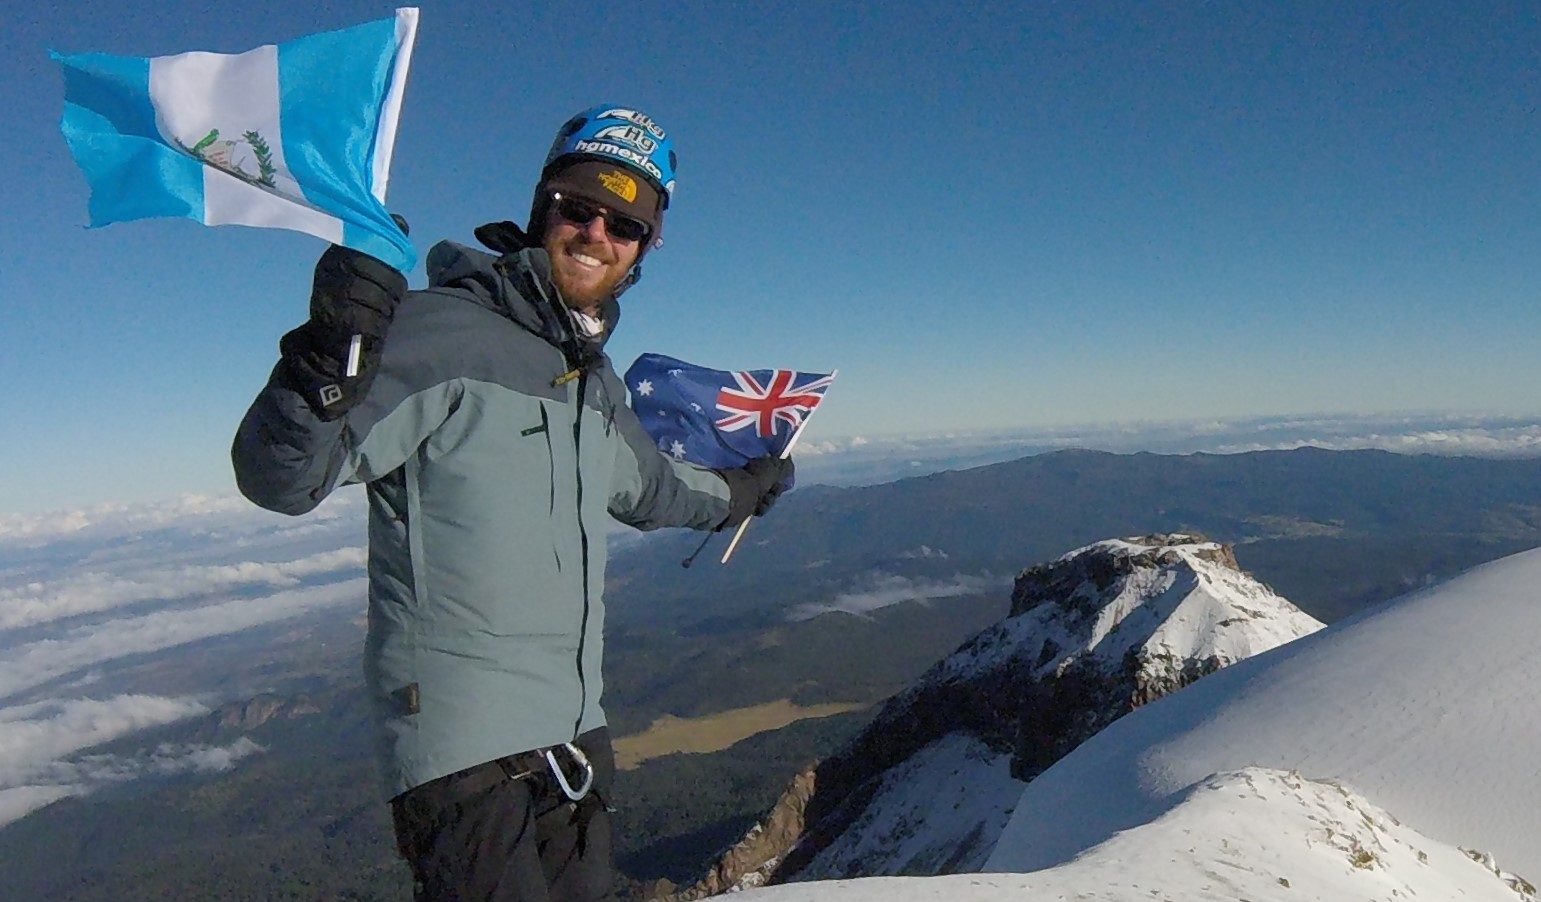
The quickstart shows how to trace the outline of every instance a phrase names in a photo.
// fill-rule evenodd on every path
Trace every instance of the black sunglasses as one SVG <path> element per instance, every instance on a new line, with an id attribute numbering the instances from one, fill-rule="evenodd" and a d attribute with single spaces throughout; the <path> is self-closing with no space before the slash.
<path id="1" fill-rule="evenodd" d="M 552 194 L 552 208 L 558 217 L 577 225 L 586 225 L 599 216 L 604 220 L 607 232 L 611 237 L 621 241 L 634 242 L 643 240 L 650 233 L 650 227 L 642 221 L 616 212 L 581 198 L 567 196 L 558 192 Z"/>

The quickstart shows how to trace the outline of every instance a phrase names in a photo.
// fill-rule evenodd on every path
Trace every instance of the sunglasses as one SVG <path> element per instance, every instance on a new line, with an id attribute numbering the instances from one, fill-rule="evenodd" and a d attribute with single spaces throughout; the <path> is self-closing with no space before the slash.
<path id="1" fill-rule="evenodd" d="M 587 225 L 598 216 L 604 220 L 607 233 L 614 239 L 627 242 L 641 241 L 650 233 L 650 227 L 640 220 L 621 214 L 580 198 L 567 196 L 560 193 L 552 193 L 552 208 L 557 216 L 576 225 Z"/>

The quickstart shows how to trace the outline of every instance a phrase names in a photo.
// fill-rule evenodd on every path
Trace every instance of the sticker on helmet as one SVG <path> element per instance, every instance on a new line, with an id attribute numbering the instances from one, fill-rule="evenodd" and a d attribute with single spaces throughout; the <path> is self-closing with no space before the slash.
<path id="1" fill-rule="evenodd" d="M 662 170 L 645 155 L 634 149 L 616 144 L 612 142 L 583 140 L 576 143 L 572 149 L 572 153 L 590 153 L 617 157 L 631 163 L 661 182 L 663 177 Z"/>
<path id="2" fill-rule="evenodd" d="M 643 153 L 651 155 L 658 147 L 657 141 L 650 137 L 643 127 L 635 125 L 617 125 L 607 127 L 597 132 L 594 137 L 599 140 L 611 140 L 634 147 Z"/>
<path id="3" fill-rule="evenodd" d="M 604 119 L 615 118 L 626 120 L 644 128 L 660 141 L 666 137 L 665 132 L 646 114 L 626 108 L 610 108 L 599 114 L 596 118 Z"/>
<path id="4" fill-rule="evenodd" d="M 638 192 L 636 181 L 629 176 L 618 171 L 605 171 L 598 174 L 598 179 L 606 189 L 629 203 L 636 202 Z"/>

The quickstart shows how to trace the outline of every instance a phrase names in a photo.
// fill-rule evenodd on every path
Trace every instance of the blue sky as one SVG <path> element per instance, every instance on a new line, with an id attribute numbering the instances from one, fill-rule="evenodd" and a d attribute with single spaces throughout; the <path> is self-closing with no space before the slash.
<path id="1" fill-rule="evenodd" d="M 536 172 L 555 128 L 571 113 L 600 101 L 637 105 L 669 129 L 680 151 L 680 181 L 664 247 L 651 258 L 610 349 L 620 369 L 647 350 L 723 368 L 782 366 L 842 372 L 808 438 L 1145 420 L 1388 411 L 1541 412 L 1537 288 L 1541 283 L 1541 127 L 1541 11 L 1529 3 L 979 3 L 850 3 L 487 4 L 453 1 L 425 5 L 393 172 L 390 206 L 410 219 L 421 251 L 441 236 L 469 242 L 476 223 L 526 215 Z M 230 489 L 228 438 L 275 359 L 277 338 L 305 316 L 310 268 L 323 246 L 303 235 L 157 219 L 87 230 L 87 189 L 58 132 L 63 83 L 46 49 L 158 55 L 197 49 L 231 52 L 389 15 L 391 6 L 356 2 L 225 5 L 63 1 L 8 13 L 0 71 L 11 136 L 0 147 L 0 423 L 0 514 Z"/>

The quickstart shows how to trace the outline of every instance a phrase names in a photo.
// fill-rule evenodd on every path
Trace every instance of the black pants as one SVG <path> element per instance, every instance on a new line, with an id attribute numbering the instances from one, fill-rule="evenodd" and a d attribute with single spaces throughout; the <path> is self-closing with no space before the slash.
<path id="1" fill-rule="evenodd" d="M 611 902 L 615 897 L 608 803 L 615 762 L 607 728 L 586 732 L 575 742 L 596 770 L 592 789 L 582 801 L 572 802 L 560 788 L 540 754 L 524 754 L 480 765 L 425 783 L 391 800 L 398 847 L 413 869 L 417 902 Z M 557 749 L 558 760 L 566 762 L 567 752 Z"/>

